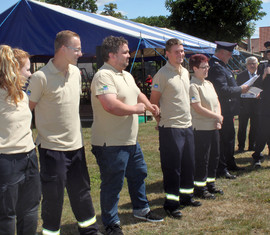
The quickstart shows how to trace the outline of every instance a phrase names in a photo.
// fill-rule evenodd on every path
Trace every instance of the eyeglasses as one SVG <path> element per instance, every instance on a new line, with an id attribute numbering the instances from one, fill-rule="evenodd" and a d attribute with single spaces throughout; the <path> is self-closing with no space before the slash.
<path id="1" fill-rule="evenodd" d="M 209 69 L 211 67 L 209 66 L 203 66 L 198 68 L 205 69 Z"/>
<path id="2" fill-rule="evenodd" d="M 259 63 L 247 63 L 247 65 L 257 65 Z"/>
<path id="3" fill-rule="evenodd" d="M 77 53 L 82 51 L 82 49 L 80 48 L 76 48 L 69 46 L 65 46 L 70 49 L 71 49 L 76 52 L 77 52 Z"/>

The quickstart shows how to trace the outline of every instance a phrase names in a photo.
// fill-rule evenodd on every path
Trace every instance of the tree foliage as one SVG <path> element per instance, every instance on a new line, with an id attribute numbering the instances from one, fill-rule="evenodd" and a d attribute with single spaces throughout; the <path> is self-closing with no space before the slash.
<path id="1" fill-rule="evenodd" d="M 143 23 L 147 25 L 161 27 L 169 28 L 173 29 L 173 27 L 171 27 L 169 18 L 166 16 L 152 16 L 150 17 L 138 17 L 134 19 L 131 19 L 132 21 L 140 23 Z"/>
<path id="2" fill-rule="evenodd" d="M 165 5 L 167 9 L 171 12 L 170 20 L 172 25 L 179 31 L 199 37 L 210 41 L 221 40 L 225 41 L 238 42 L 245 37 L 251 36 L 254 31 L 254 25 L 251 21 L 256 21 L 262 18 L 266 13 L 262 11 L 262 0 L 166 0 Z"/>
<path id="3" fill-rule="evenodd" d="M 97 0 L 45 0 L 45 2 L 58 5 L 65 7 L 88 12 L 95 13 L 98 9 L 97 5 L 96 4 Z"/>
<path id="4" fill-rule="evenodd" d="M 109 3 L 110 4 L 105 4 L 104 7 L 103 12 L 100 13 L 103 15 L 107 15 L 122 19 L 126 19 L 128 18 L 121 13 L 122 12 L 118 12 L 116 11 L 117 9 L 117 4 Z"/>

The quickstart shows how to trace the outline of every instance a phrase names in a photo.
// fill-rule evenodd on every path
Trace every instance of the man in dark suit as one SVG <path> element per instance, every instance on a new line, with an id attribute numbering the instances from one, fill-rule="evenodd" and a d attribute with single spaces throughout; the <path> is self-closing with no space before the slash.
<path id="1" fill-rule="evenodd" d="M 238 138 L 238 151 L 243 153 L 245 146 L 246 136 L 246 132 L 248 121 L 250 119 L 249 141 L 249 145 L 248 150 L 250 151 L 254 150 L 255 146 L 255 140 L 256 132 L 258 128 L 258 105 L 259 99 L 255 98 L 257 97 L 251 98 L 247 98 L 241 95 L 240 104 L 240 112 L 238 117 L 239 121 Z M 251 56 L 246 59 L 246 70 L 238 74 L 236 81 L 238 86 L 240 86 L 253 77 L 258 74 L 257 73 L 258 64 L 258 60 L 255 56 Z M 260 87 L 259 80 L 258 78 L 253 86 Z"/>
<path id="2" fill-rule="evenodd" d="M 226 177 L 228 179 L 235 179 L 237 176 L 230 174 L 228 170 L 240 170 L 241 168 L 237 167 L 234 157 L 235 134 L 234 123 L 234 116 L 238 114 L 239 106 L 239 102 L 240 94 L 248 91 L 249 87 L 246 85 L 237 86 L 234 75 L 227 65 L 232 55 L 233 50 L 237 43 L 220 42 L 216 42 L 217 46 L 214 56 L 210 59 L 209 63 L 210 67 L 208 74 L 208 78 L 213 84 L 216 90 L 221 106 L 222 116 L 224 117 L 222 127 L 220 131 L 220 159 L 218 169 L 218 176 L 222 177 Z"/>
<path id="3" fill-rule="evenodd" d="M 260 94 L 261 99 L 260 102 L 260 108 L 259 112 L 260 114 L 260 118 L 258 134 L 256 137 L 256 140 L 255 151 L 252 155 L 252 156 L 254 160 L 254 167 L 261 167 L 261 161 L 263 157 L 261 153 L 263 150 L 267 141 L 268 145 L 269 145 L 270 141 L 270 110 L 269 106 L 270 102 L 270 41 L 266 42 L 265 43 L 266 50 L 265 53 L 266 61 L 260 63 L 258 70 L 258 72 L 261 76 L 262 80 L 262 87 L 263 91 Z"/>

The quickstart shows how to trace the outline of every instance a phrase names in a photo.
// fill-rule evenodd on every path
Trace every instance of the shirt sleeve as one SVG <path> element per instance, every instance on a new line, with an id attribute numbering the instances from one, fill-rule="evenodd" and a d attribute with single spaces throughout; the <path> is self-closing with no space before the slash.
<path id="1" fill-rule="evenodd" d="M 165 81 L 166 81 L 165 77 L 162 72 L 158 72 L 154 77 L 153 79 L 152 88 L 153 91 L 157 91 L 161 93 L 163 93 L 166 83 Z"/>
<path id="2" fill-rule="evenodd" d="M 105 71 L 100 70 L 94 77 L 94 79 L 93 90 L 96 96 L 98 95 L 109 94 L 117 94 L 117 92 L 114 81 L 113 80 L 113 75 Z"/>
<path id="3" fill-rule="evenodd" d="M 27 87 L 27 92 L 26 92 L 28 96 L 30 101 L 37 103 L 40 99 L 43 93 L 45 85 L 46 85 L 46 80 L 44 74 L 40 71 L 38 71 L 32 75 L 30 79 L 28 89 Z"/>
<path id="4" fill-rule="evenodd" d="M 198 89 L 195 84 L 191 84 L 190 87 L 190 92 L 189 90 L 190 98 L 190 103 L 196 103 L 201 102 L 201 101 Z"/>

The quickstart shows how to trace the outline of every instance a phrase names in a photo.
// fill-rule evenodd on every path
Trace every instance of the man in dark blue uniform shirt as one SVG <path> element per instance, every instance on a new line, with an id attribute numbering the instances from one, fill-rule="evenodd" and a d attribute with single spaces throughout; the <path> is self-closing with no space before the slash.
<path id="1" fill-rule="evenodd" d="M 240 94 L 248 91 L 249 87 L 246 85 L 237 86 L 234 76 L 230 69 L 226 66 L 232 55 L 233 50 L 237 43 L 220 42 L 216 42 L 217 46 L 214 56 L 210 59 L 209 63 L 210 67 L 208 74 L 208 80 L 212 82 L 217 92 L 221 107 L 221 111 L 224 118 L 221 131 L 220 129 L 220 158 L 217 175 L 226 177 L 228 179 L 235 179 L 237 176 L 230 174 L 228 170 L 240 170 L 241 168 L 237 167 L 234 157 L 235 137 L 234 120 L 234 116 L 238 114 Z"/>

